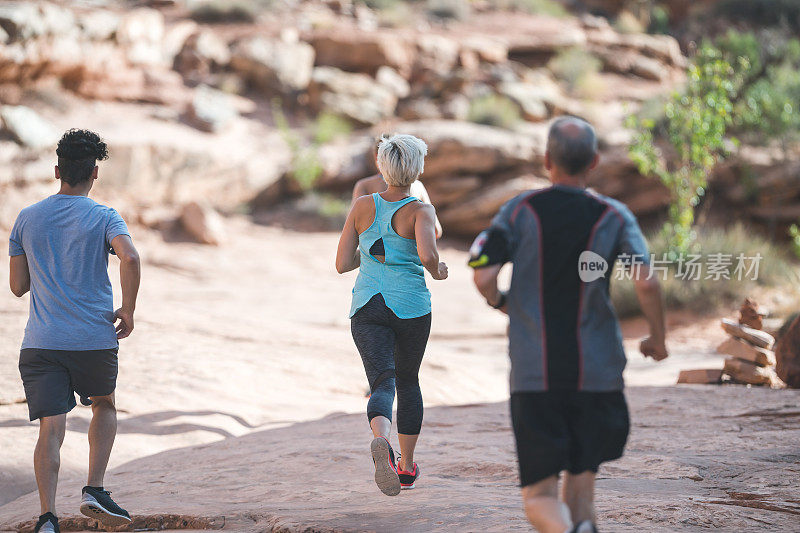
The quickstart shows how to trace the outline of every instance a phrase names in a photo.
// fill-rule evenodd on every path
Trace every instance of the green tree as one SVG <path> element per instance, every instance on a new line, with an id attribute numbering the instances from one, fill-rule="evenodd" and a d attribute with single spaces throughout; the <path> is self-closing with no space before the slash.
<path id="1" fill-rule="evenodd" d="M 633 116 L 627 124 L 636 130 L 630 149 L 630 156 L 642 174 L 657 177 L 670 190 L 671 198 L 667 221 L 662 230 L 670 246 L 670 255 L 674 258 L 689 251 L 696 235 L 693 229 L 695 209 L 705 192 L 708 175 L 716 164 L 727 155 L 728 129 L 732 122 L 733 101 L 742 83 L 742 77 L 748 68 L 747 60 L 741 59 L 736 70 L 723 56 L 719 50 L 709 45 L 703 45 L 688 68 L 686 85 L 682 92 L 675 92 L 664 106 L 664 123 L 659 125 L 653 120 Z M 657 133 L 662 133 L 671 153 L 668 159 L 656 143 Z"/>
<path id="2" fill-rule="evenodd" d="M 750 67 L 743 79 L 744 83 L 734 110 L 735 123 L 734 128 L 744 141 L 760 144 L 767 144 L 774 140 L 779 140 L 786 156 L 789 151 L 789 144 L 800 137 L 800 110 L 798 106 L 800 95 L 800 41 L 783 30 L 762 30 L 757 33 L 736 31 L 731 29 L 714 42 L 721 51 L 724 59 L 732 64 L 745 59 Z"/>

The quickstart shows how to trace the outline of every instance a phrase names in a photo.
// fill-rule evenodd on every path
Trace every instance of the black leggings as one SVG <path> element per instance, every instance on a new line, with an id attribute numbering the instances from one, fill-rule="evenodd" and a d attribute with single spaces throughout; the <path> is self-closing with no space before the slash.
<path id="1" fill-rule="evenodd" d="M 363 362 L 371 392 L 367 408 L 367 414 L 370 421 L 376 416 L 383 416 L 392 421 L 392 408 L 396 387 L 398 399 L 397 420 L 398 433 L 406 435 L 416 435 L 420 432 L 423 415 L 423 403 L 418 378 L 418 374 L 431 328 L 431 314 L 409 319 L 400 319 L 386 305 L 382 294 L 377 294 L 351 318 L 352 335 Z"/>

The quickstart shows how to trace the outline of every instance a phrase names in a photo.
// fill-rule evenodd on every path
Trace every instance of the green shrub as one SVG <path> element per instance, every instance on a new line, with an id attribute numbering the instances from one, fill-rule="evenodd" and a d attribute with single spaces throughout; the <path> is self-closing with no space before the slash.
<path id="1" fill-rule="evenodd" d="M 493 0 L 492 3 L 497 9 L 519 11 L 531 14 L 542 15 L 546 15 L 556 17 L 564 17 L 568 15 L 568 12 L 561 3 L 554 0 Z"/>
<path id="2" fill-rule="evenodd" d="M 730 28 L 724 35 L 716 40 L 714 44 L 720 51 L 723 58 L 732 65 L 736 65 L 742 59 L 746 60 L 749 66 L 747 80 L 758 77 L 762 72 L 763 67 L 762 46 L 754 32 L 740 32 Z"/>
<path id="3" fill-rule="evenodd" d="M 668 9 L 661 5 L 655 5 L 650 11 L 650 19 L 647 32 L 653 34 L 670 34 L 670 15 Z"/>
<path id="4" fill-rule="evenodd" d="M 411 6 L 407 2 L 397 1 L 386 7 L 381 8 L 377 10 L 377 15 L 379 23 L 382 27 L 399 28 L 407 26 L 415 20 L 415 15 Z"/>
<path id="5" fill-rule="evenodd" d="M 562 50 L 548 62 L 548 68 L 556 78 L 564 82 L 570 92 L 581 95 L 589 96 L 596 92 L 597 87 L 601 82 L 598 75 L 603 63 L 595 56 L 579 48 L 575 47 Z"/>
<path id="6" fill-rule="evenodd" d="M 491 94 L 473 99 L 470 103 L 468 114 L 468 120 L 480 124 L 510 129 L 521 121 L 519 106 L 507 98 L 495 94 Z"/>
<path id="7" fill-rule="evenodd" d="M 658 273 L 667 307 L 671 309 L 688 309 L 698 312 L 709 312 L 737 303 L 747 296 L 757 295 L 766 288 L 784 288 L 788 291 L 795 292 L 800 282 L 796 265 L 792 263 L 782 246 L 755 234 L 752 230 L 738 224 L 726 229 L 705 229 L 697 231 L 696 252 L 702 256 L 701 262 L 705 262 L 710 254 L 731 254 L 730 280 L 704 279 L 707 274 L 705 267 L 699 280 L 686 280 L 674 277 L 680 265 L 676 262 L 670 263 L 666 281 Z M 611 294 L 617 313 L 624 317 L 639 314 L 639 307 L 632 281 L 625 279 L 616 279 L 616 270 L 611 279 Z M 758 270 L 758 279 L 754 281 L 745 276 L 743 280 L 736 279 L 734 272 L 739 254 L 749 257 L 761 254 Z M 660 233 L 649 238 L 650 250 L 658 260 L 670 253 L 670 242 Z"/>
<path id="8" fill-rule="evenodd" d="M 351 206 L 351 197 L 342 197 L 329 194 L 321 195 L 322 200 L 319 209 L 319 214 L 324 217 L 336 219 L 341 221 L 340 226 L 344 223 Z"/>
<path id="9" fill-rule="evenodd" d="M 746 62 L 750 67 L 743 81 L 743 88 L 735 108 L 735 125 L 737 132 L 751 142 L 762 143 L 777 139 L 787 148 L 788 142 L 798 139 L 800 127 L 800 115 L 798 108 L 800 97 L 800 40 L 781 30 L 763 30 L 757 33 L 731 30 L 714 42 L 729 63 Z"/>
<path id="10" fill-rule="evenodd" d="M 401 0 L 357 0 L 361 3 L 367 6 L 372 9 L 380 11 L 385 10 L 392 9 L 403 3 Z"/>
<path id="11" fill-rule="evenodd" d="M 301 197 L 285 205 L 290 211 L 287 215 L 283 216 L 281 222 L 290 221 L 288 227 L 317 231 L 337 231 L 341 230 L 350 208 L 350 196 L 343 196 L 317 191 L 309 191 Z"/>
<path id="12" fill-rule="evenodd" d="M 469 15 L 470 11 L 470 4 L 465 0 L 428 0 L 427 5 L 427 11 L 430 16 L 441 19 L 465 20 Z"/>
<path id="13" fill-rule="evenodd" d="M 800 228 L 797 224 L 792 224 L 789 229 L 788 233 L 791 239 L 791 245 L 793 254 L 800 260 Z"/>
<path id="14" fill-rule="evenodd" d="M 273 115 L 277 129 L 288 146 L 292 155 L 291 165 L 289 176 L 298 186 L 303 191 L 310 191 L 315 185 L 323 170 L 320 162 L 316 143 L 310 146 L 304 146 L 299 135 L 292 130 L 284 113 L 279 99 L 274 99 L 272 103 Z"/>
<path id="15" fill-rule="evenodd" d="M 309 191 L 313 189 L 317 181 L 323 170 L 319 158 L 316 146 L 309 146 L 301 149 L 293 153 L 291 175 L 293 179 L 303 191 Z"/>
<path id="16" fill-rule="evenodd" d="M 796 33 L 800 33 L 800 3 L 796 0 L 722 0 L 715 8 L 715 13 L 735 21 L 750 25 L 771 26 L 786 25 Z"/>
<path id="17" fill-rule="evenodd" d="M 792 68 L 779 67 L 770 69 L 771 75 L 765 78 L 760 79 L 746 90 L 743 100 L 737 108 L 741 126 L 746 130 L 765 141 L 774 138 L 780 139 L 784 146 L 790 141 L 798 138 L 798 129 L 800 129 L 800 110 L 798 106 L 800 102 L 800 73 Z"/>
<path id="18" fill-rule="evenodd" d="M 190 8 L 190 17 L 198 22 L 211 24 L 230 23 L 251 23 L 255 22 L 257 15 L 258 2 L 253 2 L 242 0 L 206 0 L 194 3 Z"/>
<path id="19" fill-rule="evenodd" d="M 318 144 L 323 144 L 350 134 L 353 128 L 352 124 L 345 118 L 337 114 L 326 111 L 317 116 L 312 126 L 313 138 L 314 142 Z"/>

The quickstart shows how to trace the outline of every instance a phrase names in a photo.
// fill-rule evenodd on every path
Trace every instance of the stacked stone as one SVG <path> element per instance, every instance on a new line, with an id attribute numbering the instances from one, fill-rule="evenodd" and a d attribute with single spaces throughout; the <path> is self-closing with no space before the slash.
<path id="1" fill-rule="evenodd" d="M 775 339 L 768 333 L 728 319 L 721 319 L 722 328 L 731 336 L 716 348 L 719 353 L 727 355 L 722 372 L 735 382 L 753 385 L 779 385 L 779 380 L 775 372 L 775 355 L 772 349 Z"/>
<path id="2" fill-rule="evenodd" d="M 738 321 L 725 318 L 721 319 L 721 327 L 729 334 L 728 338 L 717 347 L 717 352 L 727 356 L 722 369 L 697 369 L 681 371 L 677 383 L 714 384 L 729 381 L 742 384 L 778 387 L 783 385 L 775 372 L 776 360 L 775 354 L 772 349 L 775 343 L 774 337 L 763 330 L 762 318 L 764 314 L 760 312 L 755 301 L 747 298 L 741 306 Z"/>

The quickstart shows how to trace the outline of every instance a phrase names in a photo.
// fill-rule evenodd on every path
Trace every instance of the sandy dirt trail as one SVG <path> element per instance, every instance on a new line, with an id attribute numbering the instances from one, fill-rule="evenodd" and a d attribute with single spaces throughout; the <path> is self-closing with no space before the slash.
<path id="1" fill-rule="evenodd" d="M 243 219 L 228 220 L 230 240 L 220 248 L 165 242 L 155 232 L 135 231 L 145 267 L 136 331 L 121 347 L 118 398 L 120 426 L 107 485 L 138 518 L 137 527 L 222 528 L 235 531 L 363 531 L 506 531 L 527 528 L 519 504 L 511 434 L 506 413 L 507 377 L 503 316 L 487 308 L 471 286 L 463 250 L 445 245 L 443 256 L 452 269 L 449 281 L 430 283 L 434 300 L 434 327 L 420 376 L 427 409 L 418 462 L 425 473 L 418 490 L 387 500 L 372 485 L 368 452 L 369 433 L 364 414 L 366 379 L 349 333 L 347 313 L 354 275 L 338 276 L 332 269 L 337 235 L 292 232 L 256 226 Z M 625 324 L 630 363 L 626 372 L 634 426 L 628 455 L 600 471 L 599 521 L 606 531 L 787 530 L 800 519 L 800 466 L 798 393 L 733 387 L 671 387 L 680 368 L 721 364 L 712 348 L 724 337 L 712 319 L 674 318 L 673 360 L 659 366 L 633 351 L 644 329 L 641 320 Z M 25 404 L 13 403 L 23 396 L 16 365 L 28 302 L 2 292 L 0 308 L 0 529 L 14 529 L 39 514 L 30 460 L 38 426 L 28 422 Z M 75 504 L 85 473 L 89 409 L 78 408 L 70 415 L 62 459 L 59 506 L 62 517 L 77 517 Z M 69 531 L 87 527 L 85 520 L 66 521 Z M 7 278 L 7 262 L 0 262 L 0 279 Z"/>

